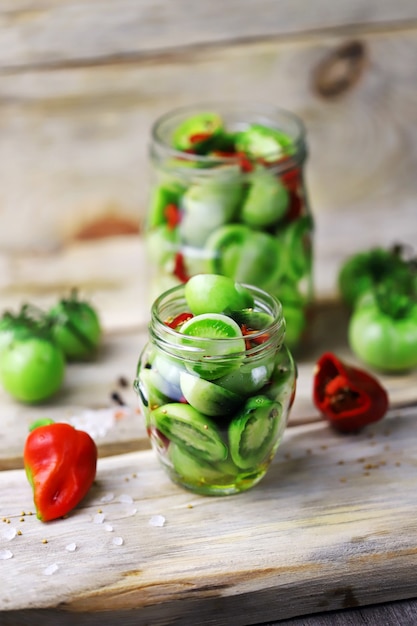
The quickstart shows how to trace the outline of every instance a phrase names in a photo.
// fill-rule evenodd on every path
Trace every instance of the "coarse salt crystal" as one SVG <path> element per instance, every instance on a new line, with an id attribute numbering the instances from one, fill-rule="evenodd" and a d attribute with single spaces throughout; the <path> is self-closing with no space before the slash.
<path id="1" fill-rule="evenodd" d="M 126 514 L 127 517 L 136 515 L 137 511 L 137 508 L 133 508 L 133 509 L 127 511 Z"/>
<path id="2" fill-rule="evenodd" d="M 44 569 L 43 572 L 44 575 L 53 575 L 57 570 L 58 572 L 59 567 L 55 562 Z"/>
<path id="3" fill-rule="evenodd" d="M 110 524 L 106 524 L 105 523 L 104 528 L 107 532 L 113 532 L 113 526 Z"/>
<path id="4" fill-rule="evenodd" d="M 103 523 L 104 519 L 105 519 L 105 515 L 102 513 L 98 513 L 94 515 L 93 521 L 95 524 L 99 524 Z"/>
<path id="5" fill-rule="evenodd" d="M 119 502 L 123 503 L 132 504 L 133 502 L 133 497 L 128 494 L 121 494 L 119 497 Z"/>
<path id="6" fill-rule="evenodd" d="M 77 548 L 77 547 L 76 543 L 73 542 L 69 544 L 64 548 L 69 552 L 74 552 Z"/>
<path id="7" fill-rule="evenodd" d="M 15 538 L 17 534 L 17 530 L 16 528 L 12 526 L 8 526 L 2 533 L 2 538 L 6 539 L 5 540 L 9 541 Z"/>
<path id="8" fill-rule="evenodd" d="M 116 537 L 114 537 L 112 541 L 113 544 L 119 546 L 123 545 L 124 541 L 122 537 L 118 536 Z"/>
<path id="9" fill-rule="evenodd" d="M 150 525 L 156 527 L 160 527 L 164 526 L 165 522 L 165 520 L 164 516 L 160 515 L 153 515 L 149 521 L 149 523 Z"/>
<path id="10" fill-rule="evenodd" d="M 1 550 L 0 551 L 0 560 L 5 560 L 9 559 L 13 557 L 13 553 L 9 550 L 7 549 L 3 549 Z"/>
<path id="11" fill-rule="evenodd" d="M 110 492 L 101 497 L 100 501 L 104 503 L 111 502 L 114 498 L 114 494 Z"/>

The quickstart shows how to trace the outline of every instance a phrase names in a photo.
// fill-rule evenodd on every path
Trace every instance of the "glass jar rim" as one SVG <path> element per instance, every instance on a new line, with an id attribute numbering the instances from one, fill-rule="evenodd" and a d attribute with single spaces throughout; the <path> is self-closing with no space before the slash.
<path id="1" fill-rule="evenodd" d="M 178 358 L 179 352 L 191 360 L 200 358 L 207 350 L 207 341 L 224 346 L 232 346 L 242 342 L 242 337 L 209 338 L 187 335 L 176 330 L 167 324 L 166 320 L 172 317 L 172 311 L 164 320 L 164 311 L 168 313 L 169 304 L 175 302 L 185 304 L 184 291 L 184 283 L 173 287 L 162 293 L 155 300 L 151 309 L 151 321 L 149 327 L 151 340 L 160 348 Z M 250 291 L 254 298 L 254 309 L 267 313 L 273 318 L 272 324 L 250 333 L 252 346 L 241 351 L 242 356 L 253 357 L 260 353 L 272 348 L 279 349 L 284 342 L 286 326 L 281 302 L 274 296 L 256 286 L 239 283 Z M 175 314 L 185 312 L 182 306 Z M 227 357 L 223 353 L 218 358 L 223 360 Z M 188 339 L 193 341 L 189 344 L 181 340 Z M 235 350 L 231 355 L 236 356 Z M 215 360 L 215 356 L 210 357 Z"/>
<path id="2" fill-rule="evenodd" d="M 229 165 L 236 162 L 235 156 L 219 155 L 214 156 L 190 153 L 174 148 L 164 136 L 164 131 L 174 120 L 181 121 L 193 113 L 197 114 L 209 110 L 225 115 L 226 111 L 228 115 L 240 113 L 239 123 L 242 127 L 252 123 L 246 116 L 253 116 L 256 123 L 260 123 L 282 131 L 282 126 L 273 118 L 277 116 L 291 124 L 294 131 L 291 135 L 295 148 L 295 153 L 282 161 L 268 165 L 268 169 L 281 171 L 285 171 L 303 162 L 307 155 L 305 138 L 306 134 L 305 125 L 299 116 L 293 112 L 275 105 L 254 101 L 239 102 L 230 100 L 231 101 L 215 101 L 199 102 L 174 108 L 159 116 L 151 127 L 151 148 L 150 155 L 153 160 L 158 160 L 158 152 L 163 152 L 175 159 L 180 159 L 191 163 Z M 169 169 L 185 169 L 180 166 L 175 167 L 171 164 Z"/>

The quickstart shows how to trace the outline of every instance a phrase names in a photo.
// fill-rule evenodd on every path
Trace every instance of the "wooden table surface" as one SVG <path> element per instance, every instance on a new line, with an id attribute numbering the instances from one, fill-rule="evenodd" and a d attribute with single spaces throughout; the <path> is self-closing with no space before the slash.
<path id="1" fill-rule="evenodd" d="M 117 284 L 112 301 L 107 287 L 99 284 L 95 293 L 105 315 L 106 332 L 96 362 L 69 366 L 63 390 L 46 405 L 31 407 L 21 406 L 0 390 L 0 518 L 0 554 L 12 553 L 12 557 L 0 559 L 0 574 L 7 583 L 0 592 L 0 623 L 23 623 L 25 619 L 44 624 L 73 623 L 110 624 L 121 618 L 127 624 L 234 624 L 242 626 L 324 612 L 412 598 L 417 595 L 417 505 L 415 500 L 417 443 L 417 372 L 396 376 L 377 374 L 389 392 L 391 408 L 385 419 L 354 436 L 342 436 L 332 431 L 316 412 L 310 396 L 315 359 L 326 349 L 355 363 L 346 342 L 347 311 L 333 298 L 319 290 L 312 321 L 310 342 L 296 355 L 299 373 L 297 394 L 284 440 L 266 477 L 256 488 L 238 496 L 224 499 L 197 497 L 172 484 L 159 467 L 147 441 L 143 422 L 132 387 L 138 355 L 146 341 L 148 313 L 144 283 L 140 278 L 135 286 L 138 296 L 134 307 L 131 286 Z M 22 470 L 22 450 L 29 423 L 40 415 L 62 419 L 89 431 L 97 441 L 100 454 L 96 484 L 84 502 L 66 519 L 43 525 L 33 514 L 32 493 Z M 108 242 L 100 261 L 109 266 L 120 248 L 133 246 L 141 267 L 147 268 L 141 239 Z M 69 275 L 80 275 L 78 262 L 87 269 L 99 255 L 99 247 L 86 245 L 83 254 L 73 255 Z M 57 293 L 42 290 L 43 272 L 35 273 L 29 297 L 43 306 Z M 61 274 L 63 264 L 49 262 L 49 281 Z M 6 293 L 10 306 L 21 295 L 18 289 Z M 320 616 L 305 624 L 320 624 L 328 618 Z M 22 532 L 10 538 L 10 527 Z M 83 284 L 91 284 L 86 271 Z"/>

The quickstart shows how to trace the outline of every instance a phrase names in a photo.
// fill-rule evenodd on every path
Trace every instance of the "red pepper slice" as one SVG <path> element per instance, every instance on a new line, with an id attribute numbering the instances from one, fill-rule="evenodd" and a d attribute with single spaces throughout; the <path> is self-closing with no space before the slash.
<path id="1" fill-rule="evenodd" d="M 165 217 L 167 222 L 168 229 L 173 230 L 179 223 L 181 219 L 181 214 L 179 208 L 175 204 L 171 203 L 166 206 L 164 212 Z"/>
<path id="2" fill-rule="evenodd" d="M 177 253 L 175 256 L 175 264 L 173 273 L 181 282 L 185 283 L 189 280 L 189 276 L 187 274 L 184 259 L 182 253 Z"/>
<path id="3" fill-rule="evenodd" d="M 196 133 L 192 135 L 189 136 L 189 140 L 191 144 L 199 143 L 206 140 L 212 136 L 212 133 L 206 133 L 202 132 L 200 133 Z"/>
<path id="4" fill-rule="evenodd" d="M 170 321 L 165 322 L 166 325 L 173 329 L 177 328 L 185 322 L 193 317 L 193 314 L 189 312 L 184 312 L 179 314 Z"/>
<path id="5" fill-rule="evenodd" d="M 86 495 L 92 485 L 96 474 L 97 454 L 96 444 L 89 434 L 66 423 L 55 423 L 50 419 L 35 421 L 26 440 L 24 450 L 24 464 L 27 476 L 34 493 L 34 502 L 38 518 L 44 522 L 62 517 L 72 510 Z"/>
<path id="6" fill-rule="evenodd" d="M 270 337 L 269 333 L 264 333 L 260 335 L 254 336 L 260 331 L 252 329 L 248 327 L 244 324 L 241 324 L 241 330 L 242 334 L 245 338 L 245 346 L 247 351 L 256 345 L 260 345 L 269 339 Z"/>
<path id="7" fill-rule="evenodd" d="M 314 404 L 336 429 L 342 432 L 356 432 L 368 424 L 382 419 L 388 409 L 389 401 L 387 393 L 375 377 L 363 370 L 349 365 L 339 359 L 332 353 L 328 352 L 322 355 L 317 362 L 314 375 L 313 398 Z"/>
<path id="8" fill-rule="evenodd" d="M 244 152 L 237 152 L 236 155 L 239 165 L 240 169 L 244 172 L 250 172 L 254 169 L 254 165 Z"/>

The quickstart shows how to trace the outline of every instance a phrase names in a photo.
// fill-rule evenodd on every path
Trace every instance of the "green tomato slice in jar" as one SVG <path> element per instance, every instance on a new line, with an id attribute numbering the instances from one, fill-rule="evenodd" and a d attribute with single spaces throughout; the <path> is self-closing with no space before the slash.
<path id="1" fill-rule="evenodd" d="M 214 417 L 230 416 L 244 401 L 241 396 L 234 392 L 229 390 L 214 382 L 208 381 L 187 372 L 182 372 L 180 379 L 181 390 L 184 397 L 190 405 L 203 414 Z"/>
<path id="2" fill-rule="evenodd" d="M 187 321 L 180 327 L 181 345 L 190 348 L 190 358 L 185 361 L 186 368 L 205 379 L 212 380 L 220 377 L 239 366 L 242 360 L 245 349 L 245 342 L 240 328 L 234 320 L 224 314 L 200 314 Z M 201 351 L 201 357 L 198 356 Z"/>
<path id="3" fill-rule="evenodd" d="M 253 124 L 237 135 L 236 148 L 238 152 L 243 152 L 253 159 L 261 159 L 270 162 L 276 161 L 285 156 L 293 154 L 295 151 L 293 140 L 283 131 L 259 124 Z"/>
<path id="4" fill-rule="evenodd" d="M 312 262 L 312 247 L 311 240 L 312 220 L 310 216 L 304 216 L 299 219 L 292 222 L 284 229 L 277 231 L 277 235 L 281 246 L 285 268 L 285 277 L 291 281 L 296 281 L 310 274 Z"/>
<path id="5" fill-rule="evenodd" d="M 223 130 L 223 120 L 217 113 L 209 112 L 202 112 L 191 117 L 185 120 L 176 127 L 172 136 L 172 144 L 175 149 L 181 151 L 186 151 L 196 149 L 201 144 L 205 142 L 210 138 Z"/>
<path id="6" fill-rule="evenodd" d="M 228 451 L 214 422 L 189 405 L 181 403 L 169 403 L 152 411 L 150 417 L 151 423 L 171 441 L 183 447 L 193 455 L 207 461 L 218 461 L 227 459 Z"/>
<path id="7" fill-rule="evenodd" d="M 249 399 L 243 409 L 230 423 L 228 432 L 231 457 L 234 463 L 242 469 L 249 469 L 257 466 L 264 461 L 273 450 L 282 415 L 282 407 L 280 403 L 269 399 L 265 396 L 260 395 Z"/>
<path id="8" fill-rule="evenodd" d="M 241 209 L 240 218 L 244 223 L 253 228 L 267 228 L 273 225 L 283 218 L 287 211 L 289 204 L 289 192 L 279 179 L 277 175 L 263 168 L 259 168 L 252 173 L 249 179 L 250 185 L 246 198 Z"/>
<path id="9" fill-rule="evenodd" d="M 193 455 L 188 449 L 180 445 L 172 443 L 169 447 L 168 457 L 172 464 L 175 472 L 180 476 L 183 476 L 186 480 L 198 485 L 206 483 L 211 484 L 218 482 L 220 484 L 226 484 L 234 480 L 238 471 L 236 467 L 230 459 L 211 463 Z"/>
<path id="10" fill-rule="evenodd" d="M 241 224 L 230 224 L 216 230 L 207 240 L 206 251 L 212 256 L 208 262 L 211 272 L 229 276 L 238 282 L 255 285 L 266 290 L 278 282 L 283 270 L 280 247 L 276 237 L 263 232 L 253 231 L 248 226 Z"/>
<path id="11" fill-rule="evenodd" d="M 220 179 L 212 179 L 204 180 L 189 187 L 181 199 L 181 220 L 179 226 L 179 230 L 182 241 L 190 246 L 203 247 L 208 236 L 218 228 L 232 220 L 236 211 L 242 195 L 242 187 L 236 176 L 225 176 Z"/>

